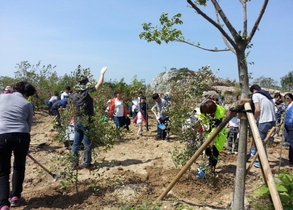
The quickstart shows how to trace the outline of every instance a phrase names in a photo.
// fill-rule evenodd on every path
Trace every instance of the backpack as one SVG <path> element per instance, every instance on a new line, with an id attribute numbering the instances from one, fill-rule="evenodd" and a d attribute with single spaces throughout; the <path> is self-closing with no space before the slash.
<path id="1" fill-rule="evenodd" d="M 273 99 L 271 96 L 268 92 L 263 90 L 258 90 L 260 91 L 255 92 L 261 94 L 265 96 L 270 100 Z M 254 103 L 252 99 L 252 95 L 251 98 L 250 104 L 253 115 L 255 112 L 255 108 Z"/>

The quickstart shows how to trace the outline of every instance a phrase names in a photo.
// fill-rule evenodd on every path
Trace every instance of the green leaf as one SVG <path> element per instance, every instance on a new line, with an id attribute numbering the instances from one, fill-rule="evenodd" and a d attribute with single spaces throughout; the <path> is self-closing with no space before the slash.
<path id="1" fill-rule="evenodd" d="M 255 190 L 254 193 L 259 196 L 263 195 L 264 194 L 268 194 L 269 193 L 269 189 L 267 185 L 262 185 L 259 189 Z"/>
<path id="2" fill-rule="evenodd" d="M 282 203 L 285 204 L 289 202 L 290 202 L 291 198 L 289 194 L 287 193 L 280 193 L 280 198 Z"/>
<path id="3" fill-rule="evenodd" d="M 283 185 L 279 184 L 276 184 L 276 189 L 277 187 L 278 192 L 288 192 L 287 188 Z"/>

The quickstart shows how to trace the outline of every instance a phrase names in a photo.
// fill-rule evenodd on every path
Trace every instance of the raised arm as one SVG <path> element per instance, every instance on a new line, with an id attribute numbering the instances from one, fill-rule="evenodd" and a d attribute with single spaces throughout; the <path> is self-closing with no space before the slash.
<path id="1" fill-rule="evenodd" d="M 96 83 L 95 87 L 97 91 L 101 88 L 104 81 L 104 75 L 108 68 L 107 67 L 103 67 L 100 72 L 100 77 L 97 84 Z"/>

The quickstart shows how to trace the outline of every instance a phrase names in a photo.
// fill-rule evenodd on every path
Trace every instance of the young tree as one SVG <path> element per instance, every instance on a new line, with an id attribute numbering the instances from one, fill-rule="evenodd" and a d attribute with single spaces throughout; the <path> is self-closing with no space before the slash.
<path id="1" fill-rule="evenodd" d="M 1 92 L 3 91 L 6 86 L 10 86 L 12 87 L 17 80 L 13 78 L 6 76 L 1 76 L 0 79 L 0 88 Z"/>
<path id="2" fill-rule="evenodd" d="M 57 84 L 54 88 L 54 92 L 58 92 L 65 89 L 66 85 L 67 86 L 71 87 L 72 90 L 76 84 L 76 78 L 75 73 L 76 75 L 75 71 L 74 71 L 69 74 L 64 74 L 64 75 L 59 77 L 58 79 L 58 83 Z"/>
<path id="3" fill-rule="evenodd" d="M 52 66 L 51 64 L 45 65 L 41 65 L 41 61 L 34 65 L 32 65 L 27 61 L 23 61 L 21 62 L 16 64 L 16 68 L 19 69 L 15 72 L 15 79 L 19 81 L 27 81 L 31 83 L 36 87 L 38 96 L 38 103 L 42 104 L 52 95 L 54 88 L 56 85 L 58 81 L 57 73 L 54 70 L 56 66 Z"/>
<path id="4" fill-rule="evenodd" d="M 266 77 L 262 76 L 258 78 L 256 78 L 253 82 L 253 83 L 258 84 L 262 87 L 269 88 L 277 88 L 278 82 L 270 77 Z"/>
<path id="5" fill-rule="evenodd" d="M 288 74 L 281 78 L 281 85 L 283 90 L 286 91 L 290 92 L 293 91 L 293 71 L 290 71 Z"/>
<path id="6" fill-rule="evenodd" d="M 242 17 L 243 15 L 242 29 L 237 31 L 232 24 L 217 0 L 212 0 L 210 1 L 215 10 L 216 16 L 215 20 L 210 17 L 201 10 L 199 6 L 207 6 L 208 0 L 195 0 L 197 1 L 187 0 L 189 5 L 193 9 L 220 32 L 227 47 L 227 49 L 218 50 L 217 48 L 213 49 L 208 49 L 203 47 L 199 44 L 195 44 L 184 38 L 182 31 L 173 28 L 174 25 L 183 23 L 180 18 L 182 14 L 176 14 L 170 19 L 168 18 L 168 14 L 164 13 L 160 18 L 160 27 L 154 26 L 150 23 L 143 23 L 144 32 L 140 33 L 140 38 L 151 42 L 153 41 L 159 44 L 162 42 L 176 41 L 188 44 L 195 47 L 213 52 L 231 51 L 236 55 L 241 93 L 241 98 L 248 98 L 249 90 L 249 77 L 246 58 L 248 57 L 246 51 L 251 45 L 251 41 L 261 21 L 269 0 L 264 0 L 262 7 L 256 20 L 250 32 L 248 30 L 247 21 L 248 23 L 247 10 L 247 2 L 251 2 L 248 0 L 239 0 L 243 10 Z M 246 154 L 247 138 L 247 130 L 248 124 L 247 120 L 241 120 L 239 133 L 240 137 L 239 151 L 235 182 L 235 190 L 232 209 L 244 209 L 245 178 L 245 174 L 244 174 L 246 162 L 245 158 Z"/>

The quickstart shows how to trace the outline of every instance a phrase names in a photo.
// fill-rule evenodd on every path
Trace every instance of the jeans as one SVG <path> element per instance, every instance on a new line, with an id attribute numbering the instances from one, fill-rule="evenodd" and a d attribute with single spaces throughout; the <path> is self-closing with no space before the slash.
<path id="1" fill-rule="evenodd" d="M 288 141 L 290 143 L 289 152 L 289 161 L 292 165 L 293 163 L 293 125 L 285 125 L 285 129 L 287 133 Z"/>
<path id="2" fill-rule="evenodd" d="M 169 120 L 169 118 L 167 118 L 163 120 L 160 120 L 160 123 L 165 125 L 166 127 L 165 129 L 159 129 L 161 128 L 157 127 L 157 137 L 160 138 L 165 139 L 167 135 L 168 127 L 167 129 L 167 123 Z M 159 125 L 159 121 L 157 124 Z"/>
<path id="3" fill-rule="evenodd" d="M 48 104 L 48 111 L 49 115 L 52 115 L 52 110 L 51 110 L 53 103 L 49 101 L 48 100 L 47 106 Z"/>
<path id="4" fill-rule="evenodd" d="M 136 116 L 138 112 L 137 111 L 133 111 L 132 114 L 132 115 L 133 120 Z"/>
<path id="5" fill-rule="evenodd" d="M 120 117 L 118 117 L 114 116 L 113 119 L 117 128 L 120 128 L 124 126 L 124 121 L 125 117 L 124 116 Z"/>
<path id="6" fill-rule="evenodd" d="M 238 152 L 238 144 L 239 142 L 238 133 L 233 132 L 229 132 L 228 135 L 228 146 L 227 148 L 229 152 L 232 152 L 232 147 L 234 141 L 234 152 Z"/>
<path id="7" fill-rule="evenodd" d="M 275 121 L 270 121 L 272 122 L 260 123 L 259 122 L 258 128 L 261 139 L 264 144 L 264 139 L 265 139 L 268 133 L 269 129 L 270 129 L 276 125 Z M 255 146 L 253 143 L 252 150 L 255 150 L 256 152 Z M 267 154 L 266 150 L 266 146 L 264 146 L 265 151 Z"/>
<path id="8" fill-rule="evenodd" d="M 7 133 L 5 134 L 0 134 L 0 207 L 5 206 L 5 205 L 10 206 L 9 197 L 13 197 L 15 196 L 20 197 L 23 190 L 23 184 L 25 173 L 25 169 L 26 157 L 28 152 L 30 141 L 30 133 Z M 12 180 L 12 190 L 10 194 L 9 193 L 10 188 L 9 179 L 11 167 L 11 160 L 12 150 L 14 155 L 13 171 Z"/>
<path id="9" fill-rule="evenodd" d="M 74 141 L 72 147 L 72 152 L 74 157 L 72 161 L 72 165 L 78 165 L 79 161 L 78 162 L 79 156 L 79 148 L 82 142 L 83 142 L 84 146 L 84 160 L 83 165 L 84 167 L 88 167 L 91 164 L 92 160 L 92 149 L 91 140 L 89 134 L 89 128 L 81 123 L 76 123 L 75 128 Z"/>
<path id="10" fill-rule="evenodd" d="M 290 143 L 289 140 L 288 131 L 287 133 L 286 129 L 284 129 L 283 133 L 285 141 L 286 142 Z"/>

